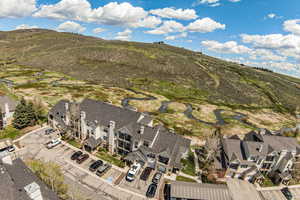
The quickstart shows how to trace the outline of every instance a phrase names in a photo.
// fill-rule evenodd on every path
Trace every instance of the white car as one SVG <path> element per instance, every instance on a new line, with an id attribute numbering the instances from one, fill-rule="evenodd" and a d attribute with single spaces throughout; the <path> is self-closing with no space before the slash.
<path id="1" fill-rule="evenodd" d="M 61 139 L 59 138 L 55 139 L 54 139 L 50 141 L 47 143 L 46 142 L 46 146 L 49 150 L 50 149 L 60 144 L 61 143 Z"/>
<path id="2" fill-rule="evenodd" d="M 135 163 L 130 169 L 127 174 L 126 179 L 126 180 L 131 182 L 132 181 L 136 178 L 135 177 L 139 172 L 141 168 L 141 164 L 139 163 Z"/>

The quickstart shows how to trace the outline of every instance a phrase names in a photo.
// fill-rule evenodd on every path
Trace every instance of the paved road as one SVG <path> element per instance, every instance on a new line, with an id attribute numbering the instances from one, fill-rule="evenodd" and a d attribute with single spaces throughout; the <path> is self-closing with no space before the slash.
<path id="1" fill-rule="evenodd" d="M 76 196 L 77 195 L 93 200 L 103 199 L 104 200 L 112 200 L 116 199 L 125 200 L 142 200 L 147 198 L 144 195 L 138 194 L 128 189 L 117 186 L 112 185 L 109 181 L 116 179 L 118 176 L 118 171 L 114 168 L 110 173 L 109 177 L 104 177 L 107 179 L 100 178 L 93 173 L 87 170 L 89 165 L 93 161 L 91 158 L 80 165 L 70 160 L 70 156 L 76 151 L 69 147 L 62 144 L 50 150 L 46 149 L 44 144 L 54 137 L 58 137 L 55 135 L 45 136 L 43 129 L 30 134 L 29 134 L 22 138 L 19 142 L 23 148 L 17 150 L 16 153 L 24 160 L 33 158 L 42 160 L 46 161 L 50 161 L 58 163 L 61 167 L 64 174 L 66 178 L 65 180 L 68 185 L 70 185 L 70 193 Z"/>

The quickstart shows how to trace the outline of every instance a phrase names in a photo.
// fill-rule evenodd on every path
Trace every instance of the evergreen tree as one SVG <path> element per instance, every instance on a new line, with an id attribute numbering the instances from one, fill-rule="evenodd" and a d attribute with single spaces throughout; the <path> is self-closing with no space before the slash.
<path id="1" fill-rule="evenodd" d="M 36 122 L 36 116 L 33 107 L 32 103 L 27 104 L 24 98 L 22 98 L 22 99 L 18 105 L 17 106 L 13 118 L 14 116 L 13 122 L 13 126 L 18 129 L 26 128 L 27 127 L 35 124 Z"/>

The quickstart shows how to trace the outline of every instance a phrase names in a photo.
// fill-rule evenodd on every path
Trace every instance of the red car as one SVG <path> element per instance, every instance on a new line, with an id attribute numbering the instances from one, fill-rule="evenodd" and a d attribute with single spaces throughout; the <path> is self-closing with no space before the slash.
<path id="1" fill-rule="evenodd" d="M 79 156 L 76 161 L 79 165 L 80 164 L 82 163 L 89 158 L 89 155 L 87 154 L 83 154 Z"/>

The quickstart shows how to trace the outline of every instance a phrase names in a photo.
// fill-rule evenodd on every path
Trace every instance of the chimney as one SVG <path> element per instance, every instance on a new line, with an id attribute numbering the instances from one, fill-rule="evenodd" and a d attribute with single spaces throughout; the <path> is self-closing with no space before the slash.
<path id="1" fill-rule="evenodd" d="M 9 107 L 8 103 L 5 103 L 5 117 L 6 119 L 9 115 L 10 111 L 9 112 Z"/>
<path id="2" fill-rule="evenodd" d="M 69 109 L 69 103 L 65 103 L 65 108 L 67 112 Z"/>
<path id="3" fill-rule="evenodd" d="M 142 134 L 140 135 L 144 134 L 145 126 L 141 126 L 139 132 L 139 134 Z"/>
<path id="4" fill-rule="evenodd" d="M 24 189 L 29 197 L 33 200 L 43 200 L 42 194 L 40 188 L 40 187 L 36 182 L 32 182 L 32 183 L 24 187 Z"/>
<path id="5" fill-rule="evenodd" d="M 83 111 L 81 111 L 81 118 L 82 120 L 86 118 L 86 113 Z"/>
<path id="6" fill-rule="evenodd" d="M 115 135 L 114 131 L 115 127 L 115 123 L 114 121 L 110 121 L 109 125 L 108 140 L 108 148 L 110 153 L 114 154 L 115 152 L 114 153 L 115 145 Z"/>

